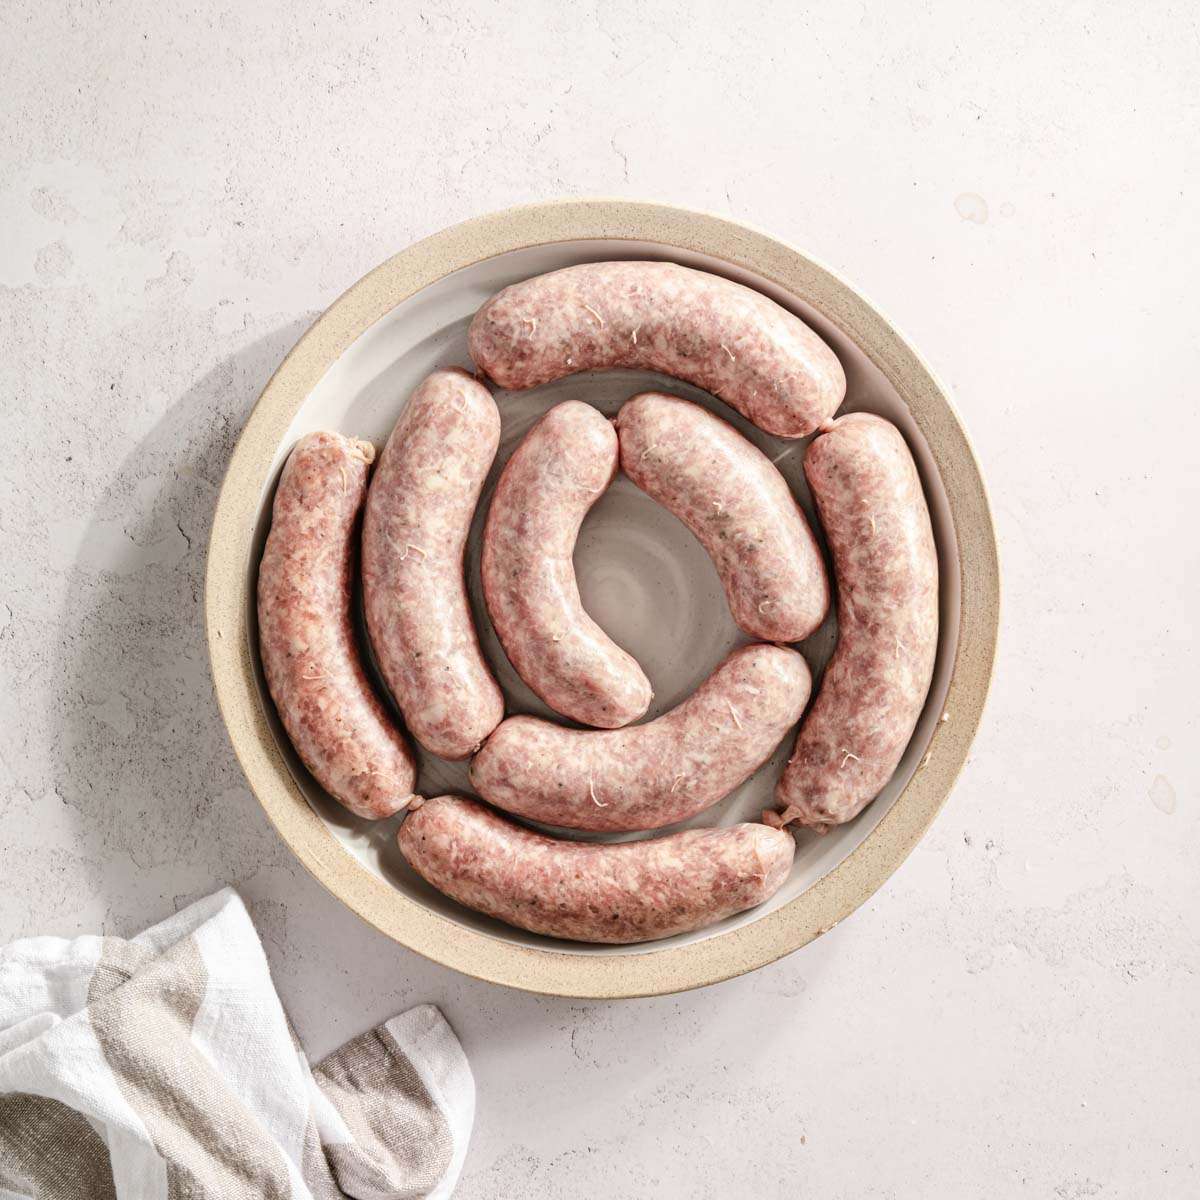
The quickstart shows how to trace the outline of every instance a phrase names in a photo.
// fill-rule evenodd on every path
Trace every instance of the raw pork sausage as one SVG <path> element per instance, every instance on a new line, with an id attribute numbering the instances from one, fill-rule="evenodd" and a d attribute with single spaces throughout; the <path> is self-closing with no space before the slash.
<path id="1" fill-rule="evenodd" d="M 697 405 L 671 395 L 649 392 L 635 396 L 623 405 L 616 419 L 623 471 L 636 485 L 682 520 L 706 548 L 719 572 L 735 622 L 749 635 L 766 641 L 797 642 L 819 627 L 829 606 L 829 585 L 817 543 L 785 480 L 767 456 L 724 421 Z"/>
<path id="2" fill-rule="evenodd" d="M 474 362 L 503 389 L 525 389 L 581 371 L 621 367 L 657 371 L 691 382 L 723 400 L 768 433 L 792 439 L 809 435 L 835 412 L 845 396 L 846 380 L 840 362 L 823 340 L 797 317 L 761 293 L 721 277 L 668 262 L 617 261 L 577 265 L 526 280 L 502 290 L 479 310 L 469 328 L 469 349 Z"/>
<path id="3" fill-rule="evenodd" d="M 371 481 L 364 517 L 362 563 L 364 613 L 376 660 L 411 733 L 431 753 L 452 760 L 468 757 L 504 717 L 504 699 L 482 656 L 466 593 L 463 564 L 464 549 L 479 493 L 497 451 L 501 417 L 489 392 L 464 371 L 436 370 L 413 392 L 384 449 Z"/>
<path id="4" fill-rule="evenodd" d="M 475 801 L 457 796 L 441 796 L 414 806 L 399 829 L 398 842 L 405 859 L 429 884 L 470 908 L 535 933 L 587 942 L 629 943 L 653 940 L 704 927 L 763 902 L 776 892 L 789 873 L 796 845 L 790 834 L 757 823 L 685 831 L 657 839 L 615 844 L 581 843 L 550 838 L 513 823 Z"/>
<path id="5" fill-rule="evenodd" d="M 611 482 L 617 468 L 617 437 L 610 422 L 588 404 L 570 400 L 551 409 L 531 429 L 507 463 L 497 485 L 485 526 L 481 564 L 484 594 L 493 625 L 514 668 L 531 689 L 556 711 L 583 724 L 615 729 L 643 715 L 652 698 L 651 685 L 635 660 L 609 638 L 582 608 L 571 556 L 584 516 Z"/>
<path id="6" fill-rule="evenodd" d="M 773 823 L 795 821 L 821 830 L 854 818 L 879 792 L 896 769 L 920 715 L 930 684 L 938 640 L 938 566 L 928 510 L 913 458 L 900 432 L 885 419 L 857 412 L 837 420 L 807 448 L 804 467 L 832 553 L 838 593 L 838 641 L 813 705 L 800 729 L 794 753 L 777 788 L 776 799 L 785 809 L 769 816 Z"/>
<path id="7" fill-rule="evenodd" d="M 258 611 L 261 657 L 267 684 L 285 729 L 302 761 L 325 790 L 358 816 L 374 819 L 389 816 L 411 800 L 415 775 L 413 754 L 371 687 L 354 640 L 351 618 L 351 585 L 357 518 L 364 499 L 374 446 L 329 431 L 305 435 L 295 446 L 282 472 L 274 500 L 272 520 L 258 575 Z"/>
<path id="8" fill-rule="evenodd" d="M 484 798 L 507 811 L 547 824 L 593 831 L 626 831 L 656 828 L 685 819 L 721 800 L 766 760 L 802 714 L 811 688 L 811 675 L 801 654 L 782 647 L 759 644 L 736 649 L 685 702 L 650 723 L 616 731 L 578 731 L 525 715 L 504 720 L 471 763 L 471 782 Z"/>

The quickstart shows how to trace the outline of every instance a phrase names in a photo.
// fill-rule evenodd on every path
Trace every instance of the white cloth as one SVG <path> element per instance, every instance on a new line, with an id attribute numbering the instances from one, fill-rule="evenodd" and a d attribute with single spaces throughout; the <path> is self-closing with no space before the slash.
<path id="1" fill-rule="evenodd" d="M 97 936 L 21 939 L 0 951 L 0 1200 L 61 1197 L 65 1200 L 233 1200 L 265 1197 L 274 1200 L 444 1200 L 456 1187 L 474 1116 L 474 1080 L 457 1039 L 436 1007 L 421 1005 L 351 1040 L 311 1070 L 277 998 L 258 936 L 238 895 L 227 888 L 129 940 Z"/>

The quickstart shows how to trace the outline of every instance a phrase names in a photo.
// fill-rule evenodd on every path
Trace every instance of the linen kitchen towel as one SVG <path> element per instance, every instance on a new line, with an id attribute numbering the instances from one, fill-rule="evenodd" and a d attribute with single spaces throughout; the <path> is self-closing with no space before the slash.
<path id="1" fill-rule="evenodd" d="M 310 1070 L 277 997 L 257 934 L 238 894 L 226 888 L 130 940 L 109 937 L 29 938 L 0 949 L 0 1200 L 58 1198 L 66 1200 L 308 1200 L 417 1200 L 450 1197 L 462 1168 L 474 1116 L 474 1080 L 457 1039 L 436 1008 L 421 1005 L 355 1038 Z"/>

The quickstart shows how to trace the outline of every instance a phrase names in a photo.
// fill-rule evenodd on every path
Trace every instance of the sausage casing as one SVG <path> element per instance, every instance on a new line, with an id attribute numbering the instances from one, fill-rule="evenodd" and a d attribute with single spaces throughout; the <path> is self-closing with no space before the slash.
<path id="1" fill-rule="evenodd" d="M 768 433 L 783 437 L 806 437 L 831 416 L 844 399 L 846 383 L 843 367 L 829 346 L 800 319 L 759 292 L 715 275 L 667 262 L 619 261 L 576 265 L 520 282 L 501 291 L 483 306 L 472 321 L 468 335 L 470 354 L 478 366 L 504 389 L 524 389 L 582 371 L 620 367 L 658 371 L 688 381 L 714 394 Z"/>
<path id="2" fill-rule="evenodd" d="M 616 419 L 623 471 L 640 488 L 682 520 L 705 547 L 718 570 L 735 622 L 749 635 L 769 642 L 799 642 L 822 623 L 829 606 L 829 584 L 817 542 L 785 479 L 767 456 L 726 422 L 696 404 L 664 393 L 638 394 L 623 405 Z"/>
<path id="3" fill-rule="evenodd" d="M 377 663 L 412 735 L 431 753 L 452 760 L 468 757 L 504 717 L 504 699 L 483 657 L 466 594 L 463 561 L 465 545 L 480 492 L 497 451 L 501 417 L 488 390 L 462 370 L 436 370 L 414 390 L 388 441 L 371 480 L 363 523 L 362 567 L 364 615 Z"/>
<path id="4" fill-rule="evenodd" d="M 517 927 L 553 937 L 599 943 L 631 943 L 653 940 L 704 927 L 763 902 L 777 891 L 790 871 L 796 843 L 790 834 L 757 823 L 685 831 L 656 839 L 616 844 L 583 843 L 550 838 L 516 824 L 475 801 L 460 796 L 442 796 L 424 802 L 405 817 L 397 838 L 406 861 L 431 885 L 466 906 Z"/>
<path id="5" fill-rule="evenodd" d="M 579 731 L 526 715 L 503 721 L 471 763 L 471 783 L 485 799 L 509 812 L 547 824 L 592 831 L 627 831 L 657 828 L 687 818 L 719 801 L 762 765 L 799 718 L 810 694 L 811 676 L 803 657 L 794 650 L 758 643 L 735 650 L 686 701 L 652 722 L 615 731 Z"/>
<path id="6" fill-rule="evenodd" d="M 775 795 L 784 810 L 772 819 L 821 829 L 850 820 L 878 794 L 896 769 L 920 716 L 930 685 L 938 641 L 938 563 L 927 505 L 913 458 L 899 430 L 878 416 L 855 412 L 838 420 L 810 444 L 803 464 L 831 550 L 837 586 L 838 641 Z"/>
<path id="7" fill-rule="evenodd" d="M 286 732 L 302 761 L 324 789 L 357 815 L 373 819 L 389 816 L 411 800 L 416 771 L 412 752 L 372 688 L 355 642 L 351 617 L 352 581 L 358 516 L 363 504 L 374 446 L 330 432 L 316 432 L 303 437 L 294 448 L 281 474 L 273 505 L 272 522 L 259 569 L 257 594 L 261 658 L 267 685 Z"/>
<path id="8" fill-rule="evenodd" d="M 590 405 L 570 400 L 551 409 L 531 428 L 506 465 L 497 484 L 484 530 L 481 566 L 484 595 L 493 626 L 514 668 L 529 687 L 555 711 L 580 723 L 607 728 L 621 727 L 643 714 L 652 699 L 651 685 L 635 659 L 611 640 L 582 607 L 572 557 L 583 517 L 610 484 L 617 468 L 618 440 L 611 423 Z"/>

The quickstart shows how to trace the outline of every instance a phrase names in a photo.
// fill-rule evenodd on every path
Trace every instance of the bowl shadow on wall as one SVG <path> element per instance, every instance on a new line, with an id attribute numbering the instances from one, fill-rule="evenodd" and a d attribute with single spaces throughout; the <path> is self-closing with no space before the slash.
<path id="1" fill-rule="evenodd" d="M 57 791 L 74 819 L 75 852 L 91 872 L 91 890 L 106 906 L 105 932 L 128 935 L 220 885 L 246 880 L 265 864 L 295 864 L 266 821 L 243 779 L 213 697 L 202 620 L 205 555 L 216 496 L 236 438 L 267 379 L 316 314 L 286 324 L 215 365 L 176 402 L 116 471 L 88 526 L 69 580 L 60 626 L 65 632 L 56 676 L 62 681 L 53 721 L 60 775 Z"/>

